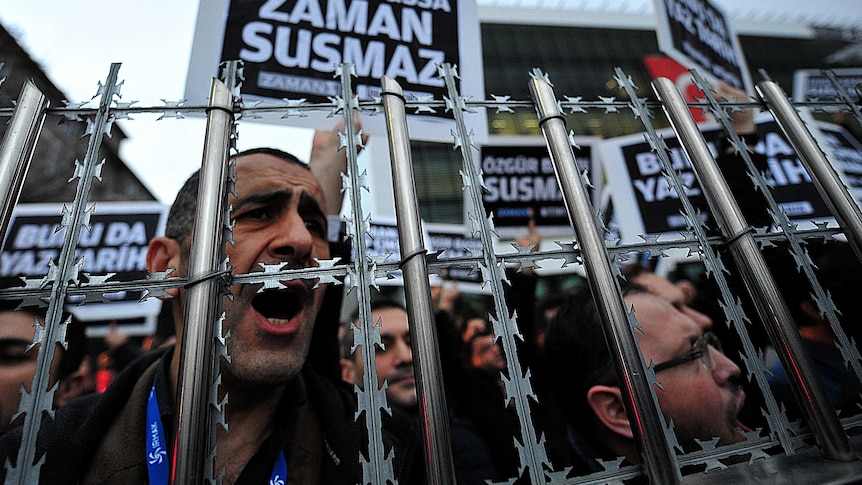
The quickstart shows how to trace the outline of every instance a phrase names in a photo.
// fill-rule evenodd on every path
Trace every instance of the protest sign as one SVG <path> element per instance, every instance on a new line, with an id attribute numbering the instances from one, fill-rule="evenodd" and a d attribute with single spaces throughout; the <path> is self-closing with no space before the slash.
<path id="1" fill-rule="evenodd" d="M 531 217 L 544 235 L 570 235 L 572 231 L 555 170 L 543 137 L 508 137 L 496 136 L 489 138 L 489 142 L 481 147 L 479 159 L 486 189 L 483 193 L 483 201 L 487 213 L 493 216 L 494 224 L 501 236 L 511 236 L 526 227 Z M 578 147 L 574 149 L 580 171 L 587 170 L 595 188 L 601 181 L 600 165 L 594 161 L 594 145 L 599 139 L 595 137 L 577 137 Z"/>
<path id="2" fill-rule="evenodd" d="M 689 69 L 697 69 L 700 74 L 712 81 L 723 81 L 732 86 L 753 94 L 752 84 L 748 68 L 735 33 L 726 15 L 717 5 L 707 0 L 654 0 L 654 7 L 657 23 L 658 44 L 661 51 Z"/>
<path id="3" fill-rule="evenodd" d="M 91 275 L 104 275 L 115 273 L 108 281 L 126 281 L 146 278 L 146 255 L 150 240 L 157 235 L 162 234 L 167 207 L 154 202 L 119 203 L 99 202 L 90 217 L 88 228 L 82 229 L 78 246 L 75 253 L 76 261 L 81 260 L 81 270 Z M 58 262 L 67 228 L 60 228 L 62 204 L 19 204 L 14 211 L 0 258 L 0 278 L 12 284 L 20 277 L 39 278 L 48 274 L 50 261 Z M 71 308 L 72 313 L 87 324 L 88 336 L 99 336 L 107 333 L 107 323 L 117 321 L 119 333 L 130 335 L 147 335 L 155 332 L 157 318 L 161 305 L 160 300 L 152 299 L 139 304 L 143 290 L 117 292 L 105 295 L 111 303 L 91 303 Z M 81 298 L 69 296 L 69 303 L 77 303 Z"/>
<path id="4" fill-rule="evenodd" d="M 862 201 L 862 143 L 858 140 L 844 128 L 839 125 L 823 122 L 815 122 L 820 132 L 815 134 L 824 152 L 836 168 L 839 175 L 843 178 L 844 182 L 850 193 L 857 202 Z"/>
<path id="5" fill-rule="evenodd" d="M 395 219 L 378 218 L 370 222 L 368 232 L 365 236 L 365 253 L 368 258 L 376 258 L 379 262 L 396 263 L 401 260 L 401 256 L 397 223 Z M 389 273 L 386 279 L 379 279 L 376 284 L 393 285 L 403 285 L 402 271 L 398 269 Z M 428 235 L 423 226 L 423 233 L 426 249 L 430 249 L 428 243 Z M 356 260 L 356 252 L 353 247 L 350 258 L 352 262 Z"/>
<path id="6" fill-rule="evenodd" d="M 480 239 L 466 234 L 465 227 L 460 225 L 430 224 L 427 228 L 429 237 L 428 244 L 434 252 L 443 251 L 439 258 L 442 262 L 448 259 L 466 257 L 480 257 L 484 248 Z M 452 265 L 445 269 L 445 278 L 465 283 L 482 283 L 482 275 L 475 265 Z"/>
<path id="7" fill-rule="evenodd" d="M 447 224 L 428 224 L 422 223 L 424 245 L 429 254 L 443 250 L 440 260 L 480 255 L 483 247 L 480 239 L 466 235 L 464 226 Z M 377 258 L 388 263 L 397 262 L 401 260 L 397 222 L 393 219 L 378 218 L 371 222 L 369 228 L 370 235 L 366 233 L 366 255 L 370 258 Z M 444 278 L 464 282 L 481 282 L 481 275 L 470 266 L 453 266 L 446 268 Z M 403 276 L 400 269 L 389 273 L 387 279 L 379 279 L 376 284 L 403 286 Z M 431 282 L 438 285 L 441 281 L 438 276 L 431 274 Z M 355 250 L 351 256 L 351 261 L 355 261 Z M 474 250 L 474 255 L 469 251 Z"/>
<path id="8" fill-rule="evenodd" d="M 457 67 L 460 77 L 457 81 L 461 95 L 484 99 L 483 74 L 476 0 L 211 0 L 201 3 L 186 86 L 186 99 L 200 103 L 220 62 L 242 59 L 244 79 L 242 90 L 245 100 L 259 100 L 284 104 L 284 99 L 324 102 L 341 95 L 340 79 L 334 77 L 335 67 L 342 63 L 354 65 L 356 77 L 352 80 L 356 96 L 361 100 L 379 99 L 381 76 L 390 76 L 400 84 L 407 100 L 432 99 L 443 100 L 447 90 L 444 79 L 438 76 L 438 66 L 446 62 Z M 414 137 L 428 140 L 451 141 L 452 122 L 444 119 L 444 108 L 438 108 L 435 113 L 425 112 L 410 119 L 420 127 L 412 130 Z M 268 121 L 317 128 L 328 112 L 312 113 L 304 110 L 305 117 L 276 118 Z M 386 135 L 384 116 L 376 116 L 364 121 L 363 128 L 367 134 Z M 485 115 L 468 117 L 468 122 L 481 139 L 487 132 Z"/>
<path id="9" fill-rule="evenodd" d="M 681 214 L 682 206 L 676 191 L 669 187 L 662 172 L 663 168 L 658 155 L 652 152 L 642 133 L 606 140 L 601 147 L 601 156 L 616 220 L 614 226 L 624 243 L 643 242 L 639 235 L 654 234 L 677 235 L 686 229 L 686 222 Z M 779 207 L 791 220 L 800 224 L 831 219 L 831 214 L 816 189 L 802 163 L 771 117 L 767 116 L 757 119 L 758 139 L 755 152 L 765 155 L 765 173 L 767 182 L 772 185 L 772 194 Z M 679 173 L 686 187 L 685 191 L 694 206 L 701 210 L 707 223 L 714 227 L 706 201 L 687 158 L 671 130 L 659 130 L 669 149 L 674 170 Z M 830 159 L 852 182 L 858 183 L 862 167 L 860 146 L 847 132 L 827 124 L 825 135 L 833 144 L 833 151 L 842 155 Z M 715 140 L 724 135 L 715 124 L 707 124 L 700 127 L 713 155 L 717 153 Z M 856 187 L 857 199 L 860 189 Z"/>
<path id="10" fill-rule="evenodd" d="M 821 70 L 811 69 L 803 69 L 794 72 L 793 91 L 793 102 L 818 101 L 833 102 L 838 98 L 838 94 L 830 79 Z M 831 70 L 838 81 L 852 96 L 856 95 L 856 86 L 862 83 L 862 68 L 839 68 Z M 835 105 L 824 109 L 835 110 Z"/>

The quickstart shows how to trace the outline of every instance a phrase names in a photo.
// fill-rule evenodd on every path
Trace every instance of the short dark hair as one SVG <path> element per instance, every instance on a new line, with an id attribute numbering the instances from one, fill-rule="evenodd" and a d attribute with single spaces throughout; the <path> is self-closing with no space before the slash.
<path id="1" fill-rule="evenodd" d="M 193 227 L 200 183 L 200 170 L 197 170 L 189 177 L 179 191 L 170 209 L 165 230 L 165 236 L 182 243 L 190 236 Z M 261 147 L 245 150 L 230 157 L 232 160 L 240 157 L 257 154 L 266 154 L 295 164 L 310 170 L 309 166 L 293 155 L 284 151 L 272 148 Z"/>
<path id="2" fill-rule="evenodd" d="M 593 422 L 593 413 L 587 401 L 587 391 L 595 385 L 617 385 L 617 379 L 610 351 L 606 341 L 598 308 L 594 302 L 590 288 L 585 286 L 578 289 L 560 307 L 555 317 L 549 322 L 545 338 L 545 349 L 551 375 L 554 382 L 558 383 L 553 390 L 554 397 L 569 421 L 583 430 L 588 430 L 587 426 Z M 630 295 L 640 293 L 649 293 L 643 287 L 626 282 L 621 285 L 622 295 Z"/>
<path id="3" fill-rule="evenodd" d="M 359 310 L 357 309 L 351 316 L 350 321 L 345 323 L 345 329 L 341 336 L 341 350 L 343 358 L 350 358 L 353 344 L 352 324 L 359 319 Z M 372 312 L 389 308 L 399 309 L 405 312 L 407 311 L 406 307 L 397 301 L 389 298 L 380 298 L 372 300 L 370 307 Z"/>

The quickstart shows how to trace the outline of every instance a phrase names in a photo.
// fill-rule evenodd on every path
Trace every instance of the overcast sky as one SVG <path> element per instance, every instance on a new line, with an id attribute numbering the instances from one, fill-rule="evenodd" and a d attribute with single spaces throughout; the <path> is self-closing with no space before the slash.
<path id="1" fill-rule="evenodd" d="M 121 93 L 123 102 L 138 100 L 137 106 L 162 106 L 161 99 L 176 101 L 183 98 L 184 89 L 198 5 L 196 0 L 144 0 L 132 1 L 110 0 L 0 0 L 0 22 L 17 36 L 20 42 L 43 67 L 52 81 L 74 102 L 88 100 L 96 94 L 99 81 L 106 79 L 112 62 L 122 62 L 119 77 L 124 83 Z M 195 119 L 155 121 L 156 115 L 133 115 L 134 121 L 120 123 L 130 138 L 125 142 L 121 155 L 161 202 L 169 204 L 186 177 L 200 166 L 204 122 Z M 282 146 L 305 160 L 310 149 L 311 129 L 278 127 L 280 141 L 266 144 Z M 242 147 L 265 143 L 259 139 L 271 135 L 272 130 L 244 129 L 241 122 L 239 139 Z"/>

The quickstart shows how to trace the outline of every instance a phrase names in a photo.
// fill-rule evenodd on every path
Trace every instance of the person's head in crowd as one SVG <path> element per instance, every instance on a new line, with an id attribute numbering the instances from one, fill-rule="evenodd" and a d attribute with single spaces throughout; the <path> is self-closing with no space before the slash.
<path id="1" fill-rule="evenodd" d="M 839 319 L 844 330 L 859 341 L 862 334 L 857 323 L 862 319 L 862 314 L 857 303 L 858 297 L 858 290 L 862 284 L 862 265 L 848 242 L 833 240 L 822 245 L 810 244 L 806 248 L 807 253 L 814 265 L 817 278 L 824 290 L 829 294 L 839 313 Z M 834 342 L 835 336 L 830 324 L 816 302 L 813 290 L 805 274 L 801 272 L 796 260 L 790 250 L 767 252 L 769 268 L 776 281 L 790 313 L 800 330 L 803 338 L 817 340 L 830 344 Z"/>
<path id="2" fill-rule="evenodd" d="M 224 278 L 220 274 L 192 275 L 194 247 L 216 243 L 210 236 L 193 234 L 199 184 L 205 180 L 196 173 L 183 185 L 169 213 L 164 236 L 151 240 L 146 259 L 148 272 L 191 279 L 168 289 L 176 331 L 177 346 L 145 354 L 121 374 L 102 394 L 67 405 L 43 429 L 47 437 L 40 477 L 53 483 L 90 482 L 146 483 L 150 477 L 169 476 L 178 443 L 147 416 L 158 415 L 165 430 L 174 429 L 180 417 L 172 405 L 179 402 L 180 364 L 194 327 L 207 326 L 226 342 L 226 353 L 213 355 L 219 360 L 218 391 L 224 399 L 224 426 L 214 426 L 211 449 L 218 451 L 207 462 L 226 483 L 263 483 L 282 480 L 289 465 L 291 480 L 300 483 L 358 483 L 362 478 L 362 465 L 352 458 L 361 455 L 361 430 L 357 424 L 355 395 L 320 373 L 307 357 L 326 285 L 306 273 L 330 258 L 327 229 L 327 210 L 324 190 L 307 165 L 279 149 L 252 149 L 232 156 L 231 184 L 225 202 L 230 218 L 223 226 L 231 228 L 230 238 L 224 241 L 225 263 L 230 269 L 229 286 L 221 296 L 224 312 L 215 318 L 184 320 L 184 309 L 198 277 Z M 0 454 L 21 444 L 21 428 L 5 433 L 0 444 Z M 185 361 L 183 371 L 201 372 L 213 363 Z M 333 369 L 339 364 L 334 321 L 330 343 Z M 396 474 L 411 470 L 412 455 L 395 454 L 402 459 Z M 266 284 L 255 282 L 255 276 L 274 271 L 288 271 L 288 275 L 266 278 Z M 58 432 L 87 441 L 88 446 L 76 446 L 72 440 L 54 439 Z M 77 467 L 68 467 L 70 452 L 80 457 Z M 152 452 L 129 453 L 145 442 Z M 399 437 L 391 433 L 393 450 L 398 447 Z M 191 412 L 194 416 L 207 410 L 202 407 Z"/>
<path id="3" fill-rule="evenodd" d="M 237 177 L 234 194 L 230 194 L 228 203 L 232 205 L 233 244 L 226 244 L 230 267 L 235 275 L 264 271 L 263 265 L 286 263 L 285 267 L 300 268 L 318 266 L 317 260 L 329 258 L 325 198 L 319 182 L 306 165 L 290 154 L 275 149 L 263 148 L 244 151 L 235 156 Z M 244 388 L 277 389 L 295 378 L 305 362 L 323 291 L 323 286 L 315 288 L 315 280 L 293 279 L 283 282 L 284 288 L 258 292 L 259 285 L 236 285 L 231 287 L 232 299 L 225 298 L 225 332 L 229 331 L 228 349 L 231 359 L 222 363 L 223 382 Z M 187 276 L 194 218 L 200 177 L 198 171 L 184 184 L 170 210 L 164 237 L 158 237 L 151 242 L 147 256 L 148 269 L 154 273 L 175 269 L 171 275 Z M 183 303 L 185 292 L 173 290 L 173 311 L 178 348 L 183 340 Z M 176 378 L 179 366 L 179 352 L 175 352 L 171 367 L 172 377 Z"/>
<path id="4" fill-rule="evenodd" d="M 555 318 L 560 308 L 569 298 L 569 294 L 551 294 L 539 300 L 536 307 L 536 317 L 535 321 L 536 329 L 536 341 L 539 348 L 544 348 L 545 336 L 549 322 Z"/>
<path id="5" fill-rule="evenodd" d="M 639 346 L 646 363 L 653 363 L 659 385 L 656 391 L 661 411 L 668 422 L 672 421 L 677 438 L 683 447 L 690 449 L 696 439 L 707 441 L 718 436 L 720 445 L 744 440 L 740 431 L 746 429 L 736 419 L 746 397 L 739 384 L 740 369 L 720 351 L 711 333 L 667 301 L 636 285 L 625 284 L 624 291 L 625 306 L 634 308 L 636 319 L 643 331 L 636 332 Z M 598 453 L 609 459 L 621 455 L 633 464 L 640 461 L 630 422 L 625 409 L 623 392 L 615 373 L 611 355 L 604 338 L 600 317 L 588 288 L 582 288 L 562 307 L 548 329 L 546 339 L 546 350 L 550 365 L 558 381 L 554 389 L 555 398 L 569 421 L 581 435 L 593 443 Z"/>
<path id="6" fill-rule="evenodd" d="M 23 385 L 29 392 L 37 369 L 38 346 L 32 346 L 36 325 L 44 325 L 46 309 L 33 307 L 16 311 L 17 304 L 9 301 L 0 301 L 0 433 L 20 422 L 18 414 L 21 397 L 20 391 Z M 57 346 L 51 363 L 49 381 L 46 390 L 58 383 L 53 398 L 54 408 L 60 408 L 73 398 L 86 392 L 88 379 L 89 365 L 86 356 L 86 337 L 84 333 L 84 324 L 73 318 L 67 328 L 67 348 Z M 64 313 L 64 321 L 69 316 Z"/>
<path id="7" fill-rule="evenodd" d="M 696 324 L 704 329 L 710 329 L 713 323 L 710 317 L 690 307 L 691 294 L 688 281 L 683 285 L 677 285 L 651 271 L 640 264 L 631 264 L 622 268 L 621 272 L 623 276 L 629 283 L 638 285 L 645 288 L 650 292 L 668 301 L 677 309 L 693 320 Z"/>
<path id="8" fill-rule="evenodd" d="M 417 401 L 416 388 L 414 377 L 413 358 L 407 310 L 400 304 L 390 299 L 377 299 L 371 303 L 371 316 L 374 323 L 379 322 L 379 332 L 382 346 L 376 348 L 375 366 L 377 375 L 378 385 L 382 387 L 383 383 L 387 382 L 386 393 L 388 402 L 404 409 L 415 409 Z M 364 367 L 361 347 L 357 347 L 353 352 L 353 332 L 351 326 L 345 326 L 341 336 L 343 362 L 342 367 L 342 379 L 362 387 Z M 357 312 L 351 320 L 352 325 L 360 326 L 361 322 Z"/>
<path id="9" fill-rule="evenodd" d="M 506 360 L 504 354 L 493 333 L 493 329 L 487 319 L 480 317 L 476 317 L 466 322 L 475 321 L 482 322 L 476 326 L 475 330 L 466 342 L 465 350 L 467 354 L 467 360 L 470 366 L 476 369 L 489 374 L 495 375 L 506 368 Z"/>
<path id="10" fill-rule="evenodd" d="M 488 329 L 488 322 L 486 318 L 482 316 L 477 312 L 470 310 L 463 315 L 463 326 L 461 330 L 461 337 L 464 343 L 468 343 L 477 335 L 483 333 L 487 333 Z"/>
<path id="11" fill-rule="evenodd" d="M 849 372 L 844 351 L 835 346 L 838 340 L 833 323 L 838 324 L 848 337 L 858 342 L 862 335 L 858 323 L 862 314 L 858 308 L 858 290 L 862 284 L 862 266 L 849 245 L 844 242 L 832 241 L 822 245 L 812 243 L 805 248 L 815 267 L 816 275 L 823 289 L 835 305 L 838 321 L 831 322 L 825 307 L 816 298 L 812 286 L 799 266 L 791 252 L 786 250 L 771 254 L 770 269 L 776 281 L 780 282 L 779 289 L 809 354 L 829 400 L 845 415 L 858 413 L 859 383 L 853 372 Z M 771 364 L 766 377 L 775 398 L 784 406 L 789 419 L 796 419 L 803 414 L 792 388 L 789 374 L 780 361 L 776 360 Z"/>

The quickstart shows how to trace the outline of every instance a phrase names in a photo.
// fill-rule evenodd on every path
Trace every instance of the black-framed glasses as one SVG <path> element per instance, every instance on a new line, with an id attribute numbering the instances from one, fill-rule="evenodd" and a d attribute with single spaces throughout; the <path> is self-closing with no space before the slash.
<path id="1" fill-rule="evenodd" d="M 16 365 L 29 360 L 35 360 L 36 356 L 36 352 L 28 355 L 28 350 L 32 344 L 32 341 L 18 338 L 0 338 L 0 366 L 11 365 Z"/>
<path id="2" fill-rule="evenodd" d="M 653 369 L 655 373 L 687 363 L 692 361 L 699 360 L 704 370 L 710 370 L 715 369 L 716 365 L 715 357 L 710 350 L 712 346 L 716 351 L 721 351 L 721 343 L 717 336 L 711 332 L 704 332 L 703 336 L 695 342 L 691 351 L 679 357 L 654 365 Z"/>

